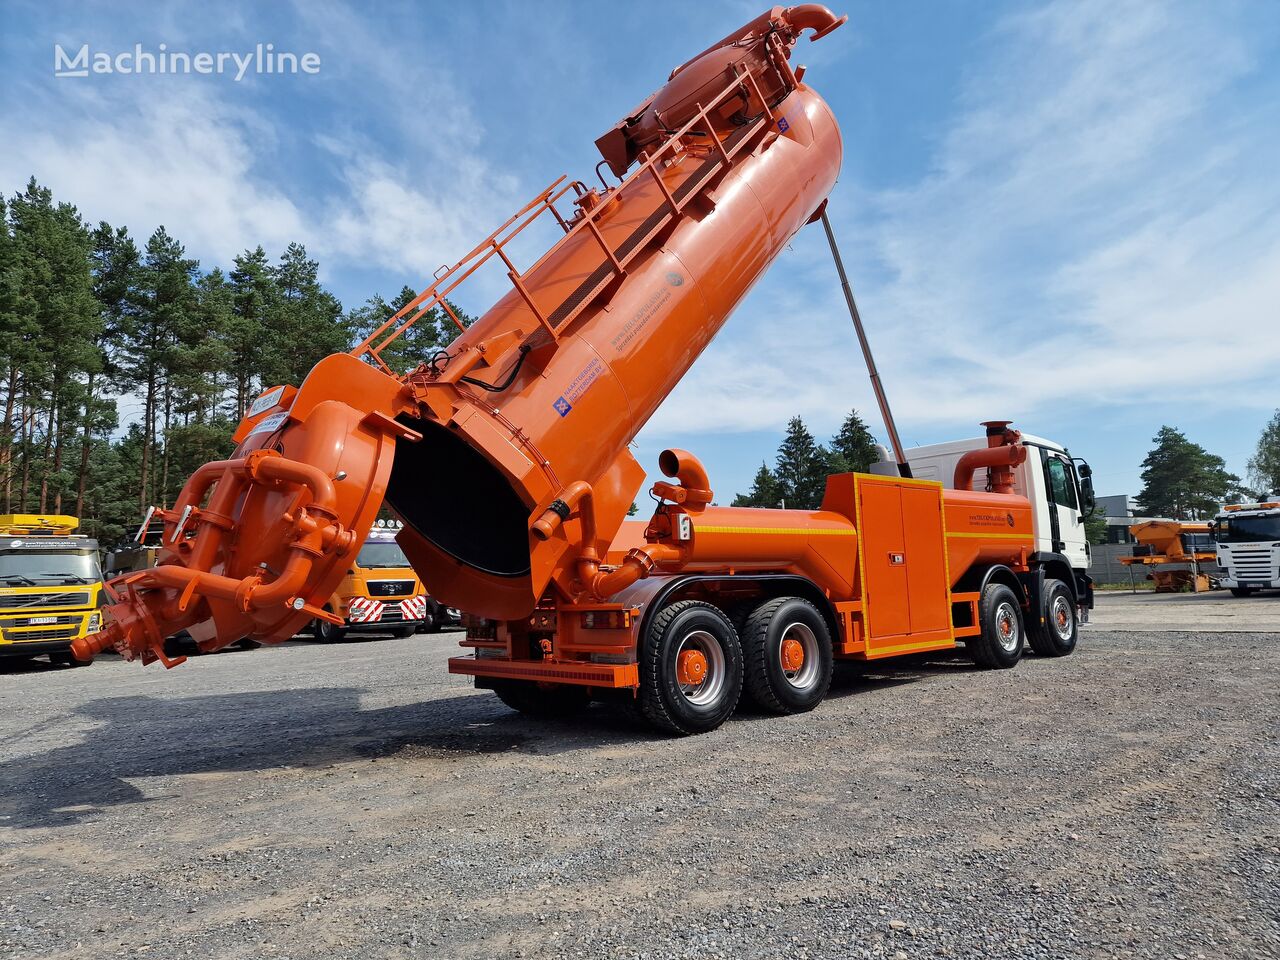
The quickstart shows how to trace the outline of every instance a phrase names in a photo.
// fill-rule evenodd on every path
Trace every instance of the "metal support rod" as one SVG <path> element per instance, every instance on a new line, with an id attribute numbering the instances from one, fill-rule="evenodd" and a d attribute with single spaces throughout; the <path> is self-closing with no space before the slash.
<path id="1" fill-rule="evenodd" d="M 827 237 L 853 324 L 862 350 L 881 415 L 886 427 L 901 476 L 912 477 L 891 411 L 851 289 L 824 203 L 821 214 L 821 221 Z"/>

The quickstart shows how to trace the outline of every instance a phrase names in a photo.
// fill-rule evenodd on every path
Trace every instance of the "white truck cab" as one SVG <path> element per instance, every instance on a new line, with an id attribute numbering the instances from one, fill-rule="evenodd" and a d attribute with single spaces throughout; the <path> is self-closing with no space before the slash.
<path id="1" fill-rule="evenodd" d="M 1036 553 L 1045 556 L 1055 554 L 1064 558 L 1077 575 L 1084 575 L 1091 563 L 1084 519 L 1093 510 L 1094 500 L 1090 468 L 1083 460 L 1073 458 L 1063 445 L 1023 432 L 1022 443 L 1029 449 L 1026 461 L 1014 469 L 1015 492 L 1032 501 Z M 986 437 L 967 439 L 911 448 L 905 451 L 912 474 L 915 478 L 939 481 L 947 488 L 952 488 L 956 464 L 966 452 L 988 447 Z M 979 470 L 974 476 L 974 488 L 979 490 L 985 473 Z"/>
<path id="2" fill-rule="evenodd" d="M 1218 563 L 1227 573 L 1220 583 L 1238 597 L 1248 596 L 1259 589 L 1280 588 L 1280 497 L 1273 502 L 1255 503 L 1226 506 L 1213 521 L 1211 529 L 1216 545 Z"/>

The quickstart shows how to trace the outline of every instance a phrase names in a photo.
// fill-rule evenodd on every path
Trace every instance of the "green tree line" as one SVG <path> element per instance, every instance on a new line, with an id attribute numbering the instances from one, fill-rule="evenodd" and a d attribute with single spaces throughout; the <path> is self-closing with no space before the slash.
<path id="1" fill-rule="evenodd" d="M 70 513 L 82 519 L 82 530 L 110 545 L 134 529 L 146 505 L 170 505 L 194 468 L 231 452 L 230 436 L 248 406 L 262 390 L 278 384 L 298 384 L 315 363 L 328 354 L 349 349 L 417 294 L 407 286 L 389 301 L 377 295 L 349 311 L 319 282 L 319 266 L 300 243 L 291 243 L 274 259 L 260 246 L 237 255 L 229 266 L 202 266 L 162 225 L 140 242 L 124 226 L 87 222 L 73 204 L 58 200 L 33 178 L 20 193 L 0 199 L 0 341 L 4 411 L 0 427 L 0 506 L 3 513 Z M 447 345 L 459 331 L 453 323 L 434 310 L 385 351 L 384 358 L 399 373 L 411 368 L 431 349 Z"/>
<path id="2" fill-rule="evenodd" d="M 778 449 L 773 468 L 762 462 L 749 492 L 734 497 L 733 506 L 774 508 L 784 506 L 790 509 L 818 509 L 821 505 L 828 476 L 835 473 L 864 472 L 878 459 L 875 439 L 855 409 L 846 418 L 837 434 L 825 445 L 818 442 L 799 416 L 792 418 Z"/>

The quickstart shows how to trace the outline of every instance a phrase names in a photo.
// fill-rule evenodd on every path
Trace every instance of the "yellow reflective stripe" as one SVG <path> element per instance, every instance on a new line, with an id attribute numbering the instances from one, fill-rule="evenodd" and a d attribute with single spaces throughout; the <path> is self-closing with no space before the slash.
<path id="1" fill-rule="evenodd" d="M 917 641 L 889 646 L 872 647 L 868 652 L 873 654 L 895 653 L 912 650 L 924 651 L 941 647 L 955 646 L 955 641 L 951 636 L 938 639 L 926 641 Z"/>
<path id="2" fill-rule="evenodd" d="M 841 536 L 855 536 L 856 532 L 851 529 L 821 528 L 785 528 L 734 526 L 702 525 L 695 524 L 694 528 L 695 532 L 786 535 L 818 535 Z"/>

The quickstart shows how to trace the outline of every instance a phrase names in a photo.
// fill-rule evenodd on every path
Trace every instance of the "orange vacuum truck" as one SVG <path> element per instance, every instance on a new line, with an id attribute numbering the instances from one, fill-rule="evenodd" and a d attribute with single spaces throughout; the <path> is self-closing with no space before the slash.
<path id="1" fill-rule="evenodd" d="M 678 734 L 712 730 L 732 713 L 742 692 L 782 714 L 812 709 L 827 693 L 834 657 L 866 659 L 966 645 L 979 665 L 1006 668 L 1018 662 L 1025 631 L 1043 652 L 1069 654 L 1088 581 L 1037 552 L 1033 501 L 1015 492 L 1029 447 L 1004 422 L 990 426 L 987 443 L 956 458 L 954 488 L 901 475 L 832 475 L 819 511 L 718 508 L 703 465 L 683 449 L 662 452 L 655 512 L 639 537 L 623 531 L 623 521 L 646 475 L 627 447 L 794 234 L 821 217 L 841 164 L 842 140 L 832 111 L 788 59 L 805 31 L 820 40 L 845 22 L 820 5 L 772 9 L 690 60 L 596 141 L 616 184 L 595 188 L 561 179 L 545 189 L 356 349 L 321 360 L 300 385 L 268 389 L 238 427 L 232 457 L 197 469 L 172 508 L 150 513 L 164 522 L 163 554 L 156 567 L 113 580 L 105 630 L 75 643 L 82 659 L 113 646 L 126 657 L 166 663 L 163 638 L 185 629 L 205 651 L 242 639 L 281 642 L 328 613 L 324 608 L 386 500 L 404 524 L 397 541 L 434 596 L 467 612 L 465 651 L 448 665 L 529 714 L 564 714 L 610 693 L 631 699 L 651 723 Z M 381 359 L 384 348 L 433 308 L 457 321 L 447 296 L 486 263 L 504 270 L 512 288 L 450 345 L 399 377 Z M 535 222 L 551 225 L 558 238 L 535 263 L 518 267 L 511 241 Z"/>

